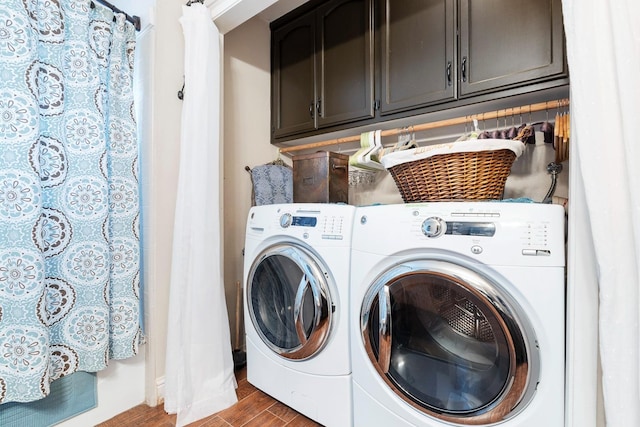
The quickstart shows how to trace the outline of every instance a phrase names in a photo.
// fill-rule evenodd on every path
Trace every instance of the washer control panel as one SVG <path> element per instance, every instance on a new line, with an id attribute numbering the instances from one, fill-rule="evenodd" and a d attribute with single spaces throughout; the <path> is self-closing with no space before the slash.
<path id="1" fill-rule="evenodd" d="M 340 240 L 344 239 L 345 217 L 337 215 L 321 215 L 292 214 L 287 212 L 280 215 L 279 220 L 279 226 L 285 229 L 292 227 L 301 227 L 311 229 L 320 233 L 320 238 L 327 240 Z M 305 232 L 305 239 L 309 236 L 308 232 Z"/>

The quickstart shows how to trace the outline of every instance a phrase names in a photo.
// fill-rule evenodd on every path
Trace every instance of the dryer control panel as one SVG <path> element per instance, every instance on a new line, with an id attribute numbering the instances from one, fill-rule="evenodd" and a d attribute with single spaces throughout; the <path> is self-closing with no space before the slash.
<path id="1" fill-rule="evenodd" d="M 356 215 L 358 219 L 354 228 L 353 247 L 359 250 L 382 254 L 388 254 L 427 249 L 463 253 L 485 263 L 499 263 L 503 265 L 537 266 L 548 265 L 564 265 L 564 210 L 562 206 L 530 203 L 468 202 L 425 202 L 425 203 L 370 206 L 358 208 Z"/>

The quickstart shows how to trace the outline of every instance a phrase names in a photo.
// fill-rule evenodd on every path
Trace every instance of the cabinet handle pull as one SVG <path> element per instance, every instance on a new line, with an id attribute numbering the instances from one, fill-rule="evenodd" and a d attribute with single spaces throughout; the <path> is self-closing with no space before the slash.
<path id="1" fill-rule="evenodd" d="M 446 70 L 446 75 L 448 86 L 451 86 L 452 84 L 451 74 L 452 68 L 452 62 L 448 60 Z"/>
<path id="2" fill-rule="evenodd" d="M 318 117 L 322 117 L 321 106 L 321 100 L 318 100 L 316 103 L 316 110 Z"/>
<path id="3" fill-rule="evenodd" d="M 314 117 L 314 105 L 313 100 L 309 105 L 309 113 L 311 118 L 313 119 Z"/>
<path id="4" fill-rule="evenodd" d="M 466 82 L 467 78 L 466 74 L 467 68 L 467 56 L 463 57 L 462 62 L 461 68 L 462 80 L 464 82 Z"/>

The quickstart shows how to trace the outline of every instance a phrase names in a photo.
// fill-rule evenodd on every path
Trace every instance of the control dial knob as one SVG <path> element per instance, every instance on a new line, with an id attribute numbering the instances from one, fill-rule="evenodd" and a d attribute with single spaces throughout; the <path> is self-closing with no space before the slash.
<path id="1" fill-rule="evenodd" d="M 439 236 L 445 233 L 446 229 L 446 222 L 440 218 L 436 217 L 428 217 L 422 224 L 421 229 L 424 235 L 430 238 L 440 237 Z"/>
<path id="2" fill-rule="evenodd" d="M 280 225 L 282 228 L 286 228 L 290 226 L 292 222 L 292 215 L 289 213 L 284 213 L 280 218 Z"/>

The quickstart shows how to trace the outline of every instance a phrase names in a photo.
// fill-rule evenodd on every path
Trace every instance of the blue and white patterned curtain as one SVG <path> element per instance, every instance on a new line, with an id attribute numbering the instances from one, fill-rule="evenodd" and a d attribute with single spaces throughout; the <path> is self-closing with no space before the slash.
<path id="1" fill-rule="evenodd" d="M 140 335 L 139 316 L 139 208 L 136 128 L 133 106 L 132 73 L 136 31 L 121 13 L 115 16 L 109 9 L 91 4 L 90 0 L 2 0 L 0 4 L 0 402 L 36 400 L 48 395 L 50 381 L 77 371 L 95 372 L 105 368 L 111 359 L 129 358 L 137 353 Z"/>

